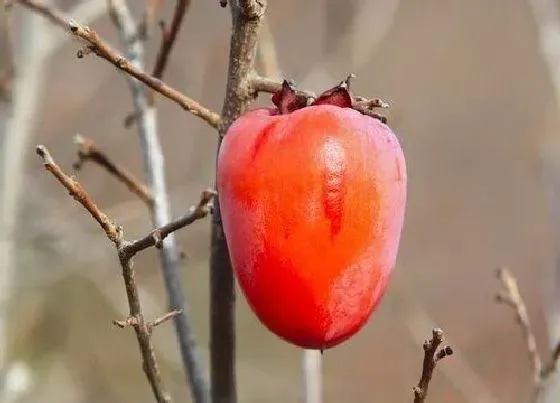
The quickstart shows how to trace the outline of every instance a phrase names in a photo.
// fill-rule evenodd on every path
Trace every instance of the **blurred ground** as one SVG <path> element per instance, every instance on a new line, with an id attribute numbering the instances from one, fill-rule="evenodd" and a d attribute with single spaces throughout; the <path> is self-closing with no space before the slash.
<path id="1" fill-rule="evenodd" d="M 389 118 L 405 149 L 409 174 L 409 204 L 395 278 L 380 308 L 365 330 L 351 341 L 325 354 L 325 402 L 411 401 L 411 389 L 420 373 L 422 337 L 428 336 L 434 323 L 443 328 L 460 355 L 443 363 L 430 388 L 431 402 L 525 402 L 530 395 L 530 373 L 524 345 L 510 311 L 492 301 L 498 284 L 493 272 L 498 265 L 508 265 L 518 277 L 543 348 L 546 344 L 541 308 L 541 271 L 549 267 L 551 244 L 539 160 L 540 146 L 559 128 L 546 71 L 538 52 L 536 32 L 529 9 L 523 1 L 401 1 L 387 34 L 368 56 L 369 31 L 354 33 L 355 19 L 363 17 L 369 1 L 289 0 L 269 4 L 270 23 L 284 74 L 300 83 L 319 65 L 336 80 L 310 79 L 316 92 L 331 86 L 351 70 L 357 74 L 356 93 L 391 101 Z M 152 402 L 132 332 L 113 329 L 110 320 L 121 315 L 125 296 L 113 250 L 98 229 L 44 170 L 30 149 L 21 223 L 17 295 L 13 308 L 13 355 L 28 360 L 41 375 L 40 393 L 28 401 Z M 75 58 L 76 44 L 69 42 L 53 57 L 35 142 L 47 145 L 61 164 L 69 169 L 76 155 L 71 139 L 76 132 L 92 138 L 140 176 L 142 172 L 139 148 L 134 130 L 125 130 L 121 124 L 131 105 L 126 80 L 107 63 L 92 56 L 79 61 Z M 218 7 L 215 1 L 194 1 L 165 77 L 167 82 L 217 111 L 224 93 L 229 34 L 229 12 Z M 271 336 L 257 323 L 240 296 L 238 305 L 239 375 L 240 402 L 298 402 L 302 395 L 300 352 Z M 167 100 L 160 100 L 160 125 L 175 216 L 196 201 L 199 191 L 212 183 L 216 135 L 200 122 Z M 208 222 L 200 222 L 177 234 L 187 257 L 183 278 L 200 341 L 206 352 L 208 340 Z M 101 205 L 124 226 L 129 238 L 145 233 L 150 227 L 145 209 L 121 186 L 96 167 L 88 166 L 79 177 Z M 158 330 L 156 337 L 165 375 L 177 401 L 187 400 L 171 326 Z M 149 251 L 136 260 L 139 279 L 153 301 L 147 313 L 156 315 L 165 307 L 155 251 Z M 117 35 L 106 17 L 91 25 L 114 44 Z M 385 22 L 366 14 L 371 29 Z M 149 60 L 153 60 L 158 40 L 151 41 Z M 160 15 L 171 16 L 171 1 Z"/>

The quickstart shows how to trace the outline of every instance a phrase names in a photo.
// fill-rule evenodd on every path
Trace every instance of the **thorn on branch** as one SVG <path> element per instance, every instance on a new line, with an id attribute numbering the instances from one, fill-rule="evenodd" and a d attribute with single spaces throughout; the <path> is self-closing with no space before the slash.
<path id="1" fill-rule="evenodd" d="M 442 330 L 436 327 L 432 332 L 432 337 L 426 340 L 423 345 L 424 355 L 421 377 L 417 385 L 413 388 L 414 396 L 414 403 L 423 403 L 426 399 L 428 391 L 428 387 L 433 375 L 435 369 L 438 362 L 448 356 L 453 355 L 453 350 L 451 346 L 447 345 L 440 349 L 438 348 L 442 343 L 444 338 L 444 334 Z"/>

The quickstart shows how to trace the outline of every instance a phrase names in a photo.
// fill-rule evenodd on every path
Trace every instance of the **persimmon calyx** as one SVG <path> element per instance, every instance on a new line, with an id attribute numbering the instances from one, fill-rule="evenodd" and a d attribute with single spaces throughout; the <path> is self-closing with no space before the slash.
<path id="1" fill-rule="evenodd" d="M 380 100 L 374 100 L 366 103 L 360 102 L 365 107 L 358 106 L 360 98 L 354 98 L 350 90 L 350 81 L 356 76 L 350 73 L 347 78 L 334 87 L 325 91 L 310 103 L 305 95 L 299 94 L 296 90 L 295 85 L 292 81 L 284 80 L 281 89 L 272 94 L 272 102 L 277 107 L 279 115 L 289 114 L 297 110 L 308 106 L 327 105 L 331 105 L 343 108 L 350 108 L 378 119 L 385 123 L 386 117 L 371 113 L 364 113 L 364 108 L 369 110 L 376 107 L 388 107 L 385 103 Z"/>

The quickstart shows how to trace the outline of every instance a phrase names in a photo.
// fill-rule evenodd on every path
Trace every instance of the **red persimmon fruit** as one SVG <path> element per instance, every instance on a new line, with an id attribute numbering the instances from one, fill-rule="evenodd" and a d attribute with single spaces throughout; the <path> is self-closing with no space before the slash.
<path id="1" fill-rule="evenodd" d="M 355 334 L 363 327 L 383 296 L 395 264 L 405 212 L 407 175 L 403 151 L 394 133 L 382 120 L 354 109 L 356 102 L 344 83 L 324 93 L 308 106 L 306 98 L 300 95 L 285 81 L 282 89 L 272 96 L 275 107 L 260 108 L 245 113 L 232 124 L 224 137 L 218 157 L 217 186 L 224 231 L 236 277 L 251 308 L 261 322 L 272 332 L 284 340 L 303 348 L 323 350 L 336 346 Z"/>

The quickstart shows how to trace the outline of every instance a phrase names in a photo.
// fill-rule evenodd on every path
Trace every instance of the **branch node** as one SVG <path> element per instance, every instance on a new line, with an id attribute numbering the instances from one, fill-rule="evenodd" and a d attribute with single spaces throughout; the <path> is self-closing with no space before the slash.
<path id="1" fill-rule="evenodd" d="M 116 320 L 116 319 L 112 321 L 113 324 L 120 328 L 124 328 L 130 326 L 137 326 L 139 323 L 138 318 L 135 316 L 128 316 L 126 319 L 122 320 Z"/>
<path id="2" fill-rule="evenodd" d="M 154 247 L 157 249 L 162 249 L 163 245 L 163 241 L 161 232 L 159 229 L 155 229 L 157 230 L 152 231 L 151 235 L 154 241 Z"/>

